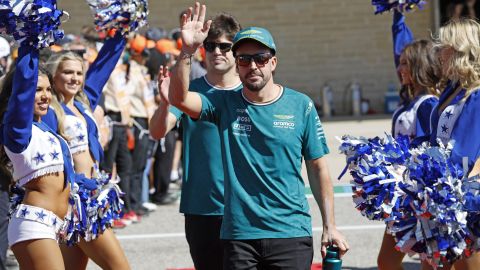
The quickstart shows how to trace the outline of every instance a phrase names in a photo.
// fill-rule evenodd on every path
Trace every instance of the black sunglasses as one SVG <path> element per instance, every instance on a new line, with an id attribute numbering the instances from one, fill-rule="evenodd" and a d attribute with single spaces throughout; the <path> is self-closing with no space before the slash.
<path id="1" fill-rule="evenodd" d="M 258 67 L 262 67 L 266 65 L 272 57 L 272 53 L 257 53 L 259 54 L 249 55 L 237 55 L 236 58 L 236 62 L 238 66 L 242 66 L 245 67 L 250 65 L 252 61 L 253 60 Z"/>
<path id="2" fill-rule="evenodd" d="M 76 49 L 72 50 L 68 50 L 75 54 L 81 57 L 83 57 L 86 52 L 86 49 Z"/>
<path id="3" fill-rule="evenodd" d="M 224 42 L 223 43 L 209 42 L 205 42 L 204 45 L 204 47 L 206 51 L 211 53 L 215 51 L 216 48 L 220 48 L 218 49 L 223 53 L 229 52 L 230 51 L 232 47 L 232 43 L 228 43 Z"/>

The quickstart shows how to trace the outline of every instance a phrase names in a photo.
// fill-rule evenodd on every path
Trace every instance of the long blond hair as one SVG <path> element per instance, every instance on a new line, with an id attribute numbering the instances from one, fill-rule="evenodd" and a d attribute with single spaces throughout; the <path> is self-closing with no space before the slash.
<path id="1" fill-rule="evenodd" d="M 441 46 L 450 46 L 455 51 L 448 62 L 442 64 L 447 65 L 446 74 L 442 75 L 454 83 L 458 83 L 467 90 L 466 97 L 467 97 L 474 91 L 480 87 L 480 25 L 476 20 L 465 18 L 452 20 L 440 28 L 439 39 Z"/>
<path id="2" fill-rule="evenodd" d="M 424 40 L 418 40 L 408 45 L 403 49 L 402 53 L 405 58 L 413 82 L 426 89 L 429 94 L 438 95 L 436 88 L 440 80 L 440 71 L 439 64 L 433 49 L 434 45 L 432 41 Z"/>
<path id="3" fill-rule="evenodd" d="M 68 60 L 77 61 L 81 65 L 83 74 L 83 81 L 80 89 L 75 96 L 75 100 L 79 101 L 84 105 L 85 109 L 90 110 L 90 103 L 86 95 L 83 91 L 85 80 L 86 69 L 84 64 L 84 60 L 78 55 L 70 51 L 65 51 L 52 55 L 48 60 L 46 64 L 47 68 L 54 78 L 55 78 L 58 69 L 63 62 Z M 55 85 L 52 85 L 53 88 L 58 101 L 64 102 L 64 98 L 55 87 Z"/>

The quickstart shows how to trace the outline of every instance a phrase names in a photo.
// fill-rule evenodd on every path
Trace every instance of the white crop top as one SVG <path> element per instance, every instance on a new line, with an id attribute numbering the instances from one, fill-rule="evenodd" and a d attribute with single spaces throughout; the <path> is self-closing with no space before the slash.
<path id="1" fill-rule="evenodd" d="M 32 124 L 32 134 L 28 147 L 21 153 L 14 153 L 9 150 L 7 146 L 4 146 L 6 154 L 10 159 L 14 169 L 13 172 L 13 177 L 15 182 L 22 186 L 34 179 L 47 174 L 64 171 L 64 161 L 61 146 L 58 138 L 48 131 L 44 131 Z"/>
<path id="2" fill-rule="evenodd" d="M 395 132 L 394 137 L 401 135 L 410 136 L 408 137 L 413 138 L 417 135 L 416 126 L 417 116 L 417 112 L 422 103 L 426 100 L 430 98 L 435 97 L 434 95 L 424 95 L 417 100 L 411 109 L 403 112 L 399 115 L 395 123 Z"/>
<path id="3" fill-rule="evenodd" d="M 65 119 L 64 124 L 65 134 L 68 138 L 68 144 L 70 148 L 72 155 L 80 152 L 87 151 L 89 147 L 88 144 L 88 134 L 87 127 L 84 122 L 77 117 L 72 115 L 65 115 Z"/>

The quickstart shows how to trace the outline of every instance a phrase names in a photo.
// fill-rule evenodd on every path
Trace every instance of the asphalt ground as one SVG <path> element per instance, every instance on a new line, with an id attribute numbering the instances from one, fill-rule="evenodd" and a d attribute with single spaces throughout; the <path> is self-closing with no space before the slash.
<path id="1" fill-rule="evenodd" d="M 332 179 L 335 186 L 335 213 L 337 226 L 346 237 L 350 245 L 351 249 L 343 259 L 343 269 L 364 270 L 377 269 L 376 260 L 385 227 L 383 223 L 368 221 L 354 208 L 350 195 L 349 180 L 348 174 L 341 180 L 336 179 L 345 166 L 345 158 L 337 152 L 339 143 L 335 137 L 347 134 L 358 136 L 372 137 L 381 135 L 390 130 L 390 119 L 377 119 L 361 121 L 355 120 L 334 122 L 330 121 L 323 123 L 331 152 L 327 157 Z M 184 269 L 193 267 L 184 233 L 184 217 L 178 212 L 179 204 L 174 204 L 166 206 L 159 206 L 157 210 L 145 218 L 141 222 L 116 231 L 117 235 L 133 269 Z M 321 218 L 319 210 L 313 198 L 309 195 L 309 201 L 311 209 L 315 248 L 314 263 L 322 262 L 319 248 L 321 231 Z M 420 269 L 420 264 L 418 258 L 411 258 L 407 256 L 404 261 L 405 270 L 414 269 Z M 91 261 L 87 269 L 101 269 Z M 306 180 L 306 173 L 303 169 L 304 180 Z"/>

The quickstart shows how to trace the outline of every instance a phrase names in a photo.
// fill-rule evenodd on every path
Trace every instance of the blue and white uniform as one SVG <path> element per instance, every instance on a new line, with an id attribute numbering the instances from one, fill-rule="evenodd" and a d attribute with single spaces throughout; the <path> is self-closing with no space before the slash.
<path id="1" fill-rule="evenodd" d="M 392 135 L 393 134 L 395 138 L 401 135 L 408 136 L 412 139 L 419 137 L 431 135 L 430 124 L 430 116 L 434 107 L 438 105 L 438 98 L 433 95 L 422 95 L 417 97 L 412 101 L 406 105 L 402 105 L 394 112 L 393 117 Z"/>
<path id="2" fill-rule="evenodd" d="M 473 91 L 469 96 L 465 98 L 466 90 L 461 90 L 451 101 L 444 110 L 440 111 L 439 106 L 445 102 L 457 89 L 457 85 L 449 84 L 441 95 L 439 105 L 434 110 L 431 116 L 431 121 L 432 133 L 430 137 L 430 142 L 436 144 L 438 140 L 445 144 L 449 142 L 453 142 L 452 157 L 453 161 L 460 166 L 464 165 L 462 160 L 467 159 L 468 169 L 469 173 L 480 155 L 480 121 L 477 120 L 480 113 L 480 90 Z"/>
<path id="3" fill-rule="evenodd" d="M 438 103 L 438 98 L 433 95 L 420 95 L 411 101 L 405 102 L 393 113 L 392 122 L 392 133 L 394 137 L 398 137 L 400 135 L 408 136 L 412 139 L 423 136 L 427 136 L 431 133 L 430 126 L 430 115 L 433 109 Z M 414 41 L 413 35 L 411 31 L 405 23 L 405 16 L 396 9 L 394 13 L 392 29 L 393 47 L 394 58 L 396 69 L 399 66 L 401 53 L 406 46 Z"/>
<path id="4" fill-rule="evenodd" d="M 65 113 L 64 130 L 66 136 L 73 155 L 88 150 L 95 162 L 100 162 L 103 157 L 103 150 L 99 141 L 98 127 L 92 113 L 98 104 L 103 90 L 124 49 L 126 41 L 119 31 L 114 37 L 106 41 L 95 60 L 90 66 L 86 75 L 84 91 L 90 103 L 90 108 L 78 101 L 74 100 L 74 106 L 80 111 L 87 125 L 64 104 L 61 105 Z M 121 192 L 117 185 L 109 181 L 108 177 L 99 172 L 98 167 L 94 165 L 95 176 L 93 182 L 82 174 L 77 176 L 76 181 L 79 186 L 72 191 L 72 201 L 74 209 L 71 213 L 69 228 L 67 237 L 69 245 L 77 241 L 82 237 L 88 241 L 94 239 L 113 223 L 113 220 L 119 218 L 123 203 L 119 197 Z M 52 107 L 43 119 L 51 128 L 57 130 L 58 121 Z"/>
<path id="5" fill-rule="evenodd" d="M 23 186 L 32 180 L 47 174 L 58 172 L 63 172 L 65 179 L 65 184 L 73 185 L 75 176 L 70 152 L 67 143 L 44 123 L 34 121 L 34 108 L 35 96 L 38 80 L 38 50 L 32 47 L 22 46 L 19 50 L 19 55 L 15 72 L 12 92 L 0 129 L 0 142 L 4 147 L 13 167 L 13 179 L 19 186 Z M 46 238 L 58 241 L 63 223 L 63 217 L 59 217 L 49 210 L 34 206 L 19 204 L 15 208 L 12 214 L 8 229 L 9 246 L 22 241 Z"/>

